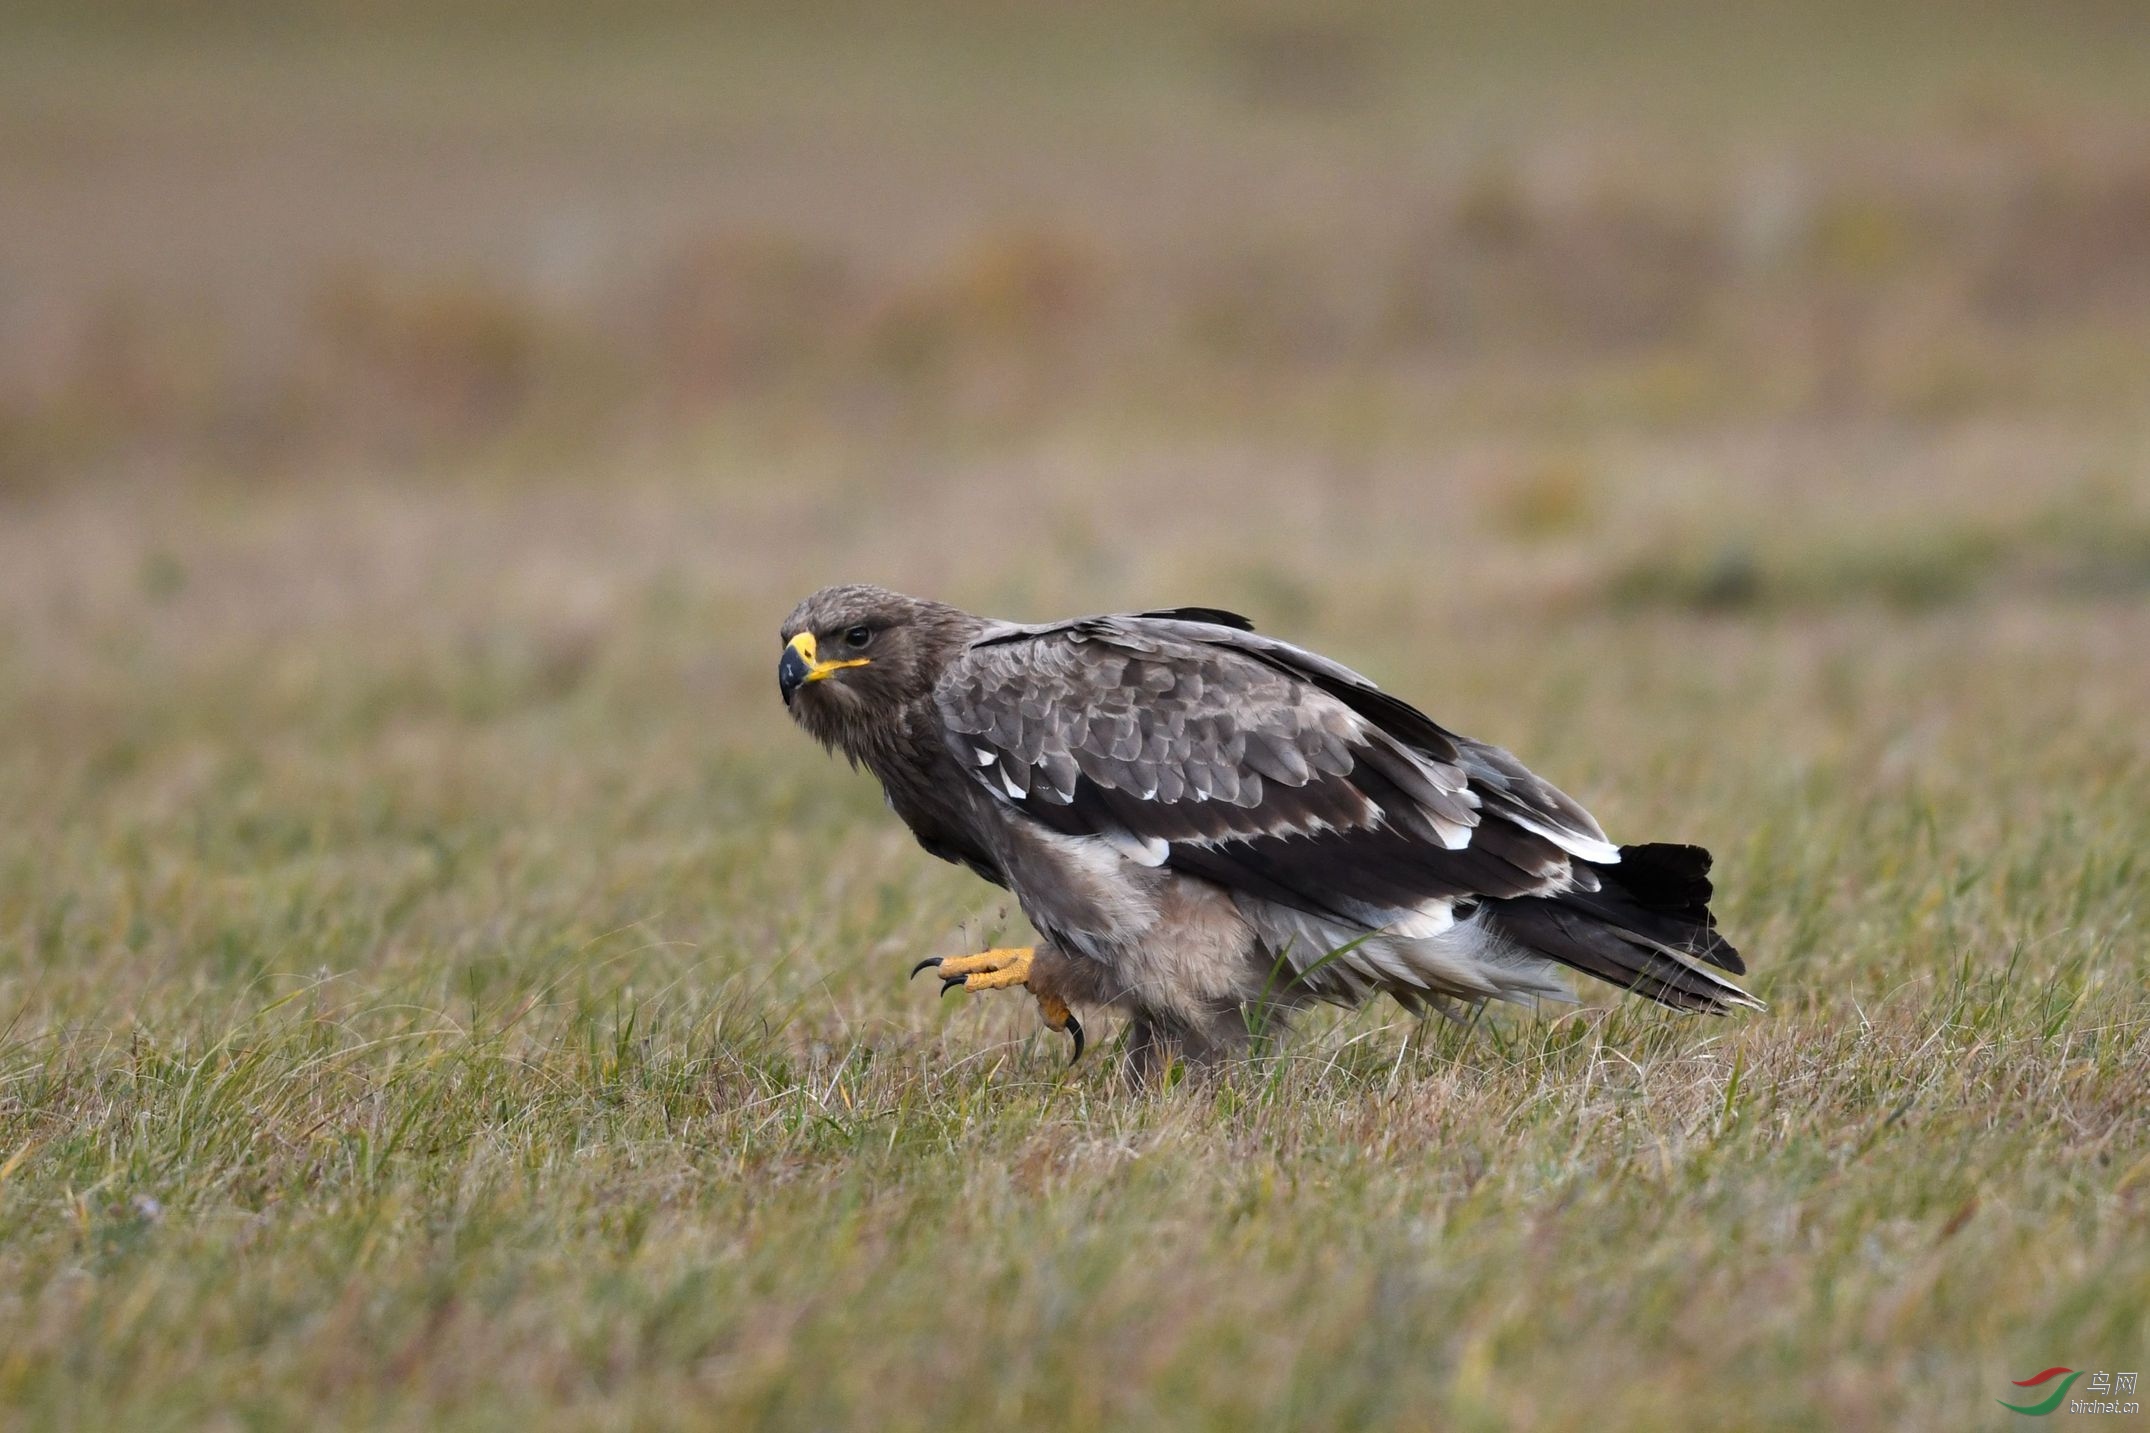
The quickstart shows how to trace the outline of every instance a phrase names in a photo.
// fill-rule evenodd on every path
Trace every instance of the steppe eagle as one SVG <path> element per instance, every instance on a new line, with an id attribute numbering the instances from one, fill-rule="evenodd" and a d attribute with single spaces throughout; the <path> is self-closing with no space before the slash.
<path id="1" fill-rule="evenodd" d="M 1156 1071 L 1175 1051 L 1199 1061 L 1244 1049 L 1255 1009 L 1389 994 L 1411 1009 L 1573 997 L 1558 968 L 1578 970 L 1670 1007 L 1713 1014 L 1760 1003 L 1717 972 L 1744 973 L 1742 959 L 1714 926 L 1706 850 L 1679 844 L 1613 845 L 1585 809 L 1501 749 L 1455 734 L 1351 670 L 1308 650 L 1257 633 L 1245 617 L 1195 606 L 1024 626 L 872 586 L 848 584 L 812 594 L 783 623 L 778 686 L 791 715 L 817 740 L 869 769 L 924 849 L 1011 891 L 1040 938 L 1036 946 L 925 960 L 951 989 L 1028 988 L 1050 1028 L 1084 1039 L 1074 1007 L 1115 1007 L 1131 1017 L 1128 1052 L 1139 1070 Z"/>

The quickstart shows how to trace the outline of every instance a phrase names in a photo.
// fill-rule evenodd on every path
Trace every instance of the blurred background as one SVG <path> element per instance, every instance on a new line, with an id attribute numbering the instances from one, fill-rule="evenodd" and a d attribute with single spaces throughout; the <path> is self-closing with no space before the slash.
<path id="1" fill-rule="evenodd" d="M 714 801 L 742 751 L 807 770 L 770 689 L 776 625 L 797 597 L 828 580 L 876 579 L 1018 618 L 1186 601 L 1234 606 L 1409 688 L 1452 722 L 1551 750 L 1578 782 L 1618 755 L 1571 718 L 1575 702 L 1701 702 L 1727 723 L 1770 672 L 1815 731 L 1764 710 L 1750 718 L 1797 760 L 1887 733 L 1958 719 L 1920 673 L 2006 645 L 2115 714 L 2137 699 L 2150 534 L 2150 20 L 2119 0 L 1955 4 L 895 5 L 103 3 L 23 2 L 0 26 L 0 691 L 29 805 L 58 800 L 32 771 L 122 799 L 286 799 L 226 758 L 302 748 L 334 782 L 424 801 L 513 731 L 562 782 L 581 764 L 668 742 Z M 1609 641 L 1632 648 L 1625 679 L 1599 670 Z"/>
<path id="2" fill-rule="evenodd" d="M 2014 4 L 899 5 L 252 3 L 23 3 L 0 24 L 0 485 L 11 587 L 98 586 L 91 538 L 143 547 L 129 583 L 170 592 L 238 580 L 185 562 L 180 546 L 289 542 L 294 601 L 328 601 L 440 561 L 481 573 L 513 551 L 551 603 L 560 561 L 599 587 L 667 571 L 769 630 L 793 595 L 829 578 L 873 576 L 1041 614 L 1067 601 L 1236 600 L 1287 626 L 1333 587 L 1337 560 L 1440 599 L 1454 576 L 1631 602 L 1924 601 L 1990 582 L 2085 587 L 2150 584 L 2140 505 L 2150 343 L 2150 19 L 2123 0 Z M 1772 546 L 1791 514 L 1855 551 L 1787 555 Z"/>

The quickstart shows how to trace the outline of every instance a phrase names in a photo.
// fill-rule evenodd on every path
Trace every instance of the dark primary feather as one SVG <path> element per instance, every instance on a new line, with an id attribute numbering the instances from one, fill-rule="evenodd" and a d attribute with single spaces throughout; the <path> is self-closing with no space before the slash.
<path id="1" fill-rule="evenodd" d="M 1626 933 L 1601 921 L 1566 897 L 1487 902 L 1486 918 L 1491 928 L 1518 944 L 1619 987 L 1674 1008 L 1719 1013 L 1728 1007 L 1727 993 L 1733 987 L 1666 952 L 1629 938 Z"/>
<path id="2" fill-rule="evenodd" d="M 1678 948 L 1735 974 L 1745 974 L 1746 966 L 1736 949 L 1717 932 L 1709 904 L 1714 891 L 1709 876 L 1713 858 L 1705 848 L 1686 844 L 1654 843 L 1622 846 L 1618 869 L 1585 906 L 1610 923 L 1628 928 L 1647 939 Z"/>

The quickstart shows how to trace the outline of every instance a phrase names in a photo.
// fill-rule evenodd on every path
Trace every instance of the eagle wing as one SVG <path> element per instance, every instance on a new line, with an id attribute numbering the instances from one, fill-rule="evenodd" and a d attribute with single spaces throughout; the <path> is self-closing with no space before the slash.
<path id="1" fill-rule="evenodd" d="M 946 741 L 961 767 L 998 799 L 1052 831 L 1107 841 L 1135 861 L 1202 877 L 1237 892 L 1359 930 L 1443 928 L 1461 903 L 1597 889 L 1589 863 L 1617 863 L 1619 854 L 1586 811 L 1500 750 L 1461 738 L 1347 668 L 1298 647 L 1255 634 L 1245 619 L 1211 609 L 1175 609 L 1036 626 L 998 625 L 974 641 L 935 688 Z"/>

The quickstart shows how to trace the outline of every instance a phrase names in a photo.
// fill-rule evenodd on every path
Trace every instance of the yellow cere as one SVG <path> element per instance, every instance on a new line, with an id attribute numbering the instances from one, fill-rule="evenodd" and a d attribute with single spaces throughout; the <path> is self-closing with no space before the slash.
<path id="1" fill-rule="evenodd" d="M 805 680 L 810 682 L 820 680 L 841 669 L 869 665 L 871 659 L 857 658 L 824 662 L 817 657 L 817 641 L 810 632 L 801 632 L 792 639 L 788 645 L 807 663 L 809 668 Z"/>

